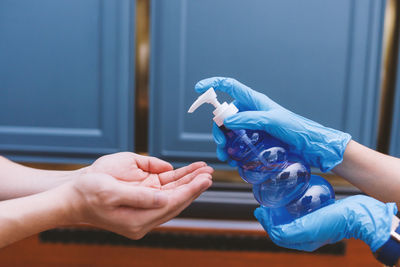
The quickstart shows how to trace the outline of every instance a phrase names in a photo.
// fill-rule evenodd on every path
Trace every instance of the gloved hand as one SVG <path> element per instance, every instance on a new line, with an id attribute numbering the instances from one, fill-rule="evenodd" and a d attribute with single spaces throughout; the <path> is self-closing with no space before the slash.
<path id="1" fill-rule="evenodd" d="M 268 233 L 272 241 L 277 245 L 288 248 L 307 251 L 312 251 L 326 244 L 337 242 L 344 238 L 350 238 L 361 239 L 370 246 L 373 253 L 384 244 L 390 237 L 390 233 L 393 215 L 397 213 L 397 206 L 393 203 L 385 204 L 370 197 L 358 195 L 337 201 L 333 204 L 326 206 L 297 219 L 290 223 L 281 225 L 273 225 L 271 221 L 270 209 L 265 207 L 260 207 L 255 210 L 254 215 Z"/>
<path id="2" fill-rule="evenodd" d="M 224 125 L 230 129 L 240 129 L 263 130 L 287 144 L 291 146 L 292 152 L 303 156 L 304 160 L 309 164 L 316 167 L 325 172 L 330 170 L 342 162 L 345 149 L 351 138 L 349 134 L 340 131 L 325 127 L 317 123 L 300 116 L 284 108 L 273 101 L 265 95 L 255 91 L 235 80 L 230 78 L 216 77 L 202 80 L 196 84 L 195 89 L 197 92 L 202 93 L 211 87 L 229 94 L 235 99 L 234 103 L 240 112 L 224 120 Z M 217 145 L 217 155 L 220 160 L 224 161 L 228 159 L 224 146 L 226 142 L 224 135 L 220 129 L 214 124 L 213 131 L 214 138 Z M 235 165 L 235 162 L 230 162 L 231 165 Z"/>

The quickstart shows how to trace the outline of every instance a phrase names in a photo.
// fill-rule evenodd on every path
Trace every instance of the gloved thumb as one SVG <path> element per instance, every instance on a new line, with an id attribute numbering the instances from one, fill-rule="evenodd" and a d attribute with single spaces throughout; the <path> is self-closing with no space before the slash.
<path id="1" fill-rule="evenodd" d="M 223 133 L 218 127 L 214 122 L 212 131 L 214 139 L 214 140 L 217 145 L 218 146 L 223 147 L 221 148 L 225 147 L 226 141 L 225 137 Z"/>
<path id="2" fill-rule="evenodd" d="M 254 215 L 263 227 L 266 232 L 269 232 L 269 229 L 271 225 L 270 215 L 270 211 L 268 208 L 262 207 L 258 207 L 258 208 L 254 210 Z"/>
<path id="3" fill-rule="evenodd" d="M 265 129 L 265 125 L 269 122 L 268 116 L 268 112 L 264 111 L 243 111 L 245 112 L 240 112 L 227 118 L 224 120 L 224 124 L 227 128 L 232 129 L 242 129 L 259 130 L 263 130 Z"/>

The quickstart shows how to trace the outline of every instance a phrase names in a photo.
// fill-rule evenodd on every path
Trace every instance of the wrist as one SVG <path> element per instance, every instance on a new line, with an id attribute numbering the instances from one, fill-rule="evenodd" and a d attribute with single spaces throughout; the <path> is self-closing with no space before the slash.
<path id="1" fill-rule="evenodd" d="M 79 176 L 64 184 L 58 188 L 59 194 L 62 195 L 63 205 L 60 205 L 60 211 L 63 215 L 63 225 L 71 225 L 83 223 L 84 221 L 83 215 L 85 214 L 84 207 L 86 205 L 83 205 L 84 199 L 82 195 L 79 191 L 76 185 L 76 181 Z"/>
<path id="2" fill-rule="evenodd" d="M 51 190 L 28 196 L 0 202 L 0 223 L 2 226 L 0 230 L 0 247 L 2 247 L 19 240 L 37 233 L 53 228 L 70 224 L 70 211 L 69 204 L 65 196 L 67 187 L 61 186 Z"/>
<path id="3" fill-rule="evenodd" d="M 49 191 L 57 195 L 59 202 L 56 206 L 58 218 L 57 221 L 57 225 L 54 225 L 55 227 L 60 226 L 71 225 L 76 224 L 80 222 L 79 218 L 80 210 L 78 203 L 80 202 L 80 197 L 75 191 L 74 182 L 75 181 L 71 180 L 54 189 Z"/>
<path id="4" fill-rule="evenodd" d="M 73 207 L 71 202 L 72 196 L 70 192 L 70 187 L 71 182 L 68 182 L 47 191 L 27 197 L 29 200 L 29 206 L 27 206 L 27 210 L 33 211 L 28 213 L 28 216 L 46 218 L 41 223 L 43 222 L 42 229 L 40 231 L 53 228 L 73 224 L 72 216 L 73 212 Z"/>
<path id="5" fill-rule="evenodd" d="M 352 138 L 350 134 L 339 131 L 338 130 L 330 129 L 332 134 L 327 134 L 325 142 L 326 148 L 321 158 L 323 158 L 319 167 L 322 172 L 328 172 L 343 162 L 344 154 L 348 145 L 351 142 Z"/>

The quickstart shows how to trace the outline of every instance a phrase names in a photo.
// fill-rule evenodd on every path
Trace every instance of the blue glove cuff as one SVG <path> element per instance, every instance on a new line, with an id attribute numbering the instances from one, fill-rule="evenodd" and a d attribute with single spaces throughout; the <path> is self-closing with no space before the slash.
<path id="1" fill-rule="evenodd" d="M 393 216 L 395 216 L 397 212 L 397 205 L 394 203 L 385 203 L 385 208 L 381 210 L 380 216 L 376 216 L 371 224 L 367 224 L 363 226 L 363 230 L 361 230 L 359 234 L 361 234 L 360 238 L 370 246 L 372 252 L 376 251 L 386 243 L 390 237 Z M 378 212 L 376 209 L 375 216 Z"/>
<path id="2" fill-rule="evenodd" d="M 325 147 L 329 147 L 330 153 L 327 153 L 327 151 L 324 151 L 324 155 L 328 155 L 318 164 L 318 163 L 314 166 L 319 166 L 320 170 L 323 172 L 328 172 L 338 165 L 343 161 L 343 156 L 345 151 L 348 144 L 352 138 L 350 134 L 346 133 L 340 132 L 338 140 L 339 141 L 335 144 L 329 144 L 331 145 Z"/>

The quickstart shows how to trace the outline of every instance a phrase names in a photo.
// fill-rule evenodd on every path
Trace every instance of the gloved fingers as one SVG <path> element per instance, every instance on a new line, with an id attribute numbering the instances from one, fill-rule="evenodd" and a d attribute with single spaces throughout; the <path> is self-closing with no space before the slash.
<path id="1" fill-rule="evenodd" d="M 285 246 L 286 247 L 291 244 L 296 242 L 291 239 L 292 235 L 298 238 L 297 235 L 308 235 L 303 232 L 307 229 L 303 229 L 297 225 L 296 221 L 292 222 L 288 224 L 280 225 L 274 225 L 271 218 L 271 209 L 264 207 L 260 207 L 255 210 L 254 214 L 257 219 L 261 224 L 270 237 L 276 244 Z M 303 243 L 307 241 L 307 239 L 302 239 Z M 296 220 L 301 220 L 301 218 Z"/>
<path id="2" fill-rule="evenodd" d="M 396 211 L 394 203 L 385 204 L 368 196 L 358 195 L 337 201 L 333 204 L 326 206 L 295 220 L 291 223 L 286 225 L 275 226 L 270 229 L 273 236 L 277 236 L 283 241 L 294 245 L 309 242 L 316 241 L 322 245 L 337 242 L 344 238 L 349 238 L 353 237 L 362 240 L 369 245 L 373 252 L 386 242 L 390 235 L 390 229 L 393 215 Z"/>
<path id="3" fill-rule="evenodd" d="M 234 100 L 233 103 L 238 109 L 240 111 L 238 112 L 247 111 L 249 110 L 248 105 L 244 104 L 243 104 L 240 102 L 236 100 Z"/>
<path id="4" fill-rule="evenodd" d="M 195 85 L 195 89 L 198 93 L 202 93 L 212 87 L 217 90 L 227 93 L 237 101 L 237 103 L 240 103 L 241 109 L 248 110 L 261 110 L 268 109 L 270 105 L 271 107 L 278 106 L 278 105 L 266 96 L 253 90 L 245 85 L 232 78 L 220 77 L 212 77 L 200 81 Z"/>
<path id="5" fill-rule="evenodd" d="M 269 232 L 272 226 L 270 214 L 270 209 L 265 207 L 260 206 L 254 210 L 254 215 L 263 227 L 266 232 Z"/>
<path id="6" fill-rule="evenodd" d="M 210 77 L 212 78 L 207 78 L 200 81 L 196 83 L 195 87 L 195 91 L 199 93 L 203 93 L 211 87 L 212 87 L 216 90 L 219 90 L 223 92 L 227 93 L 234 98 L 238 100 L 246 96 L 246 94 L 251 94 L 256 91 L 254 91 L 248 87 L 243 84 L 232 78 L 224 77 Z"/>
<path id="7" fill-rule="evenodd" d="M 293 243 L 290 239 L 282 238 L 281 235 L 277 234 L 271 219 L 270 213 L 270 209 L 265 207 L 259 207 L 254 211 L 254 215 L 263 227 L 268 234 L 270 238 L 276 245 L 287 248 L 300 250 L 311 251 L 321 246 L 314 241 L 306 241 L 299 243 Z"/>
<path id="8" fill-rule="evenodd" d="M 347 229 L 348 210 L 344 207 L 335 204 L 331 204 L 299 218 L 288 224 L 273 227 L 271 231 L 278 235 L 283 239 L 293 244 L 308 242 L 308 241 L 313 242 L 317 241 L 323 244 L 328 243 L 337 242 L 346 237 Z"/>
<path id="9" fill-rule="evenodd" d="M 217 158 L 221 161 L 227 161 L 230 166 L 232 167 L 236 167 L 238 165 L 236 161 L 230 159 L 225 150 L 225 148 L 218 146 L 217 145 L 216 155 L 217 153 Z"/>
<path id="10" fill-rule="evenodd" d="M 256 209 L 254 215 L 264 228 L 269 234 L 271 239 L 276 243 L 286 247 L 293 246 L 299 246 L 299 244 L 312 244 L 317 243 L 322 245 L 326 243 L 336 242 L 344 238 L 344 233 L 347 227 L 346 222 L 346 210 L 336 204 L 331 204 L 297 219 L 287 224 L 279 225 L 275 225 L 272 223 L 270 210 L 266 208 L 260 208 Z"/>
<path id="11" fill-rule="evenodd" d="M 217 151 L 216 149 L 217 158 L 221 161 L 228 161 L 228 164 L 233 167 L 235 167 L 237 166 L 237 162 L 233 160 L 231 160 L 226 152 L 225 146 L 226 144 L 226 140 L 225 136 L 222 131 L 218 128 L 218 127 L 214 122 L 213 127 L 213 134 L 214 140 L 217 145 Z"/>
<path id="12" fill-rule="evenodd" d="M 217 144 L 217 146 L 225 147 L 226 141 L 225 135 L 223 133 L 215 123 L 213 125 L 212 131 L 215 143 Z"/>
<path id="13" fill-rule="evenodd" d="M 265 111 L 245 111 L 233 115 L 229 117 L 224 120 L 224 124 L 227 128 L 232 129 L 240 129 L 261 130 L 265 130 L 265 125 L 269 124 L 270 121 Z"/>
<path id="14" fill-rule="evenodd" d="M 385 204 L 372 198 L 362 195 L 358 195 L 341 200 L 296 219 L 288 224 L 277 225 L 271 224 L 271 215 L 266 208 L 260 208 L 255 211 L 255 215 L 269 235 L 272 241 L 280 246 L 302 250 L 311 251 L 316 249 L 325 244 L 338 242 L 344 238 L 352 238 L 361 239 L 369 245 L 372 251 L 375 251 L 387 241 L 390 235 L 390 229 L 393 215 L 396 213 L 397 209 L 394 203 Z"/>
<path id="15" fill-rule="evenodd" d="M 217 158 L 221 161 L 226 161 L 228 158 L 228 156 L 225 151 L 226 140 L 225 136 L 222 131 L 218 128 L 218 127 L 214 122 L 212 131 L 213 133 L 213 137 L 215 142 L 217 146 L 217 152 L 216 150 L 217 156 Z"/>
<path id="16" fill-rule="evenodd" d="M 269 234 L 270 239 L 277 245 L 283 247 L 302 251 L 306 251 L 310 252 L 315 250 L 319 248 L 324 245 L 329 244 L 327 243 L 322 243 L 318 241 L 306 241 L 298 243 L 293 243 L 287 240 L 278 240 Z"/>
<path id="17" fill-rule="evenodd" d="M 246 111 L 240 112 L 229 117 L 224 120 L 224 124 L 227 128 L 235 130 L 240 129 L 261 130 L 266 132 L 286 144 L 289 145 L 292 151 L 301 155 L 304 152 L 300 149 L 304 147 L 304 143 L 307 139 L 304 136 L 304 128 L 294 124 L 298 123 L 287 117 L 290 115 L 283 109 L 274 109 L 269 111 Z"/>
<path id="18" fill-rule="evenodd" d="M 228 160 L 228 156 L 225 151 L 224 148 L 222 148 L 218 146 L 217 145 L 217 149 L 216 151 L 217 157 L 219 160 L 224 162 Z"/>
<path id="19" fill-rule="evenodd" d="M 250 106 L 246 103 L 241 102 L 236 100 L 234 100 L 233 103 L 238 109 L 239 111 L 240 112 L 252 110 L 263 110 L 261 109 L 257 109 L 252 106 Z"/>

